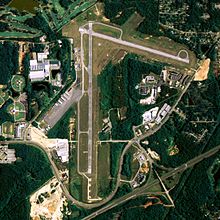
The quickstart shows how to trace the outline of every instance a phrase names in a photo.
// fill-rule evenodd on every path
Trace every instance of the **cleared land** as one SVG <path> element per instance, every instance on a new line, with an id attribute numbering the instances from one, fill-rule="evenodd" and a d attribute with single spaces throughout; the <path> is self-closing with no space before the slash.
<path id="1" fill-rule="evenodd" d="M 86 92 L 81 99 L 79 103 L 80 107 L 80 111 L 79 113 L 80 117 L 79 121 L 80 119 L 80 131 L 88 131 L 88 95 Z"/>
<path id="2" fill-rule="evenodd" d="M 205 59 L 207 60 L 204 60 L 199 69 L 196 73 L 195 76 L 194 81 L 202 81 L 207 79 L 208 78 L 208 74 L 210 65 L 210 59 Z"/>
<path id="3" fill-rule="evenodd" d="M 84 133 L 81 133 L 79 137 L 79 142 L 78 146 L 79 154 L 79 172 L 86 173 L 88 169 L 88 134 Z"/>

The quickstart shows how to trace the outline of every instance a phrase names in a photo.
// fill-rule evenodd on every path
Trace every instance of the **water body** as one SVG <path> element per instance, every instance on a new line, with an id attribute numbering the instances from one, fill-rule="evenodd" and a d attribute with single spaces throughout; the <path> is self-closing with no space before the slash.
<path id="1" fill-rule="evenodd" d="M 12 0 L 9 4 L 9 6 L 15 8 L 20 11 L 24 11 L 24 10 L 32 13 L 36 13 L 35 12 L 34 8 L 39 6 L 39 2 L 38 4 L 37 0 Z"/>

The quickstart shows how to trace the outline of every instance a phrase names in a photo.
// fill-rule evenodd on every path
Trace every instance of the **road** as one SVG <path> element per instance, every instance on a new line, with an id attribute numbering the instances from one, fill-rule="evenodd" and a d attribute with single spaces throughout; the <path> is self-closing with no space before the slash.
<path id="1" fill-rule="evenodd" d="M 124 203 L 125 202 L 135 198 L 146 193 L 147 195 L 147 190 L 148 190 L 155 185 L 156 185 L 160 183 L 160 182 L 158 179 L 151 182 L 147 185 L 133 191 L 133 192 L 126 194 L 126 195 L 114 200 L 110 203 L 102 208 L 99 209 L 99 210 L 84 218 L 83 217 L 84 220 L 91 219 L 95 218 L 96 216 L 109 210 L 115 207 Z M 219 145 L 205 153 L 202 154 L 190 160 L 186 163 L 178 167 L 173 169 L 160 177 L 162 181 L 180 172 L 182 172 L 189 168 L 193 167 L 195 165 L 205 159 L 217 153 L 220 149 L 220 145 Z"/>
<path id="2" fill-rule="evenodd" d="M 86 34 L 91 35 L 95 37 L 107 40 L 115 43 L 129 47 L 135 48 L 140 50 L 155 54 L 161 56 L 175 60 L 186 63 L 189 63 L 189 58 L 183 59 L 185 58 L 182 58 L 177 55 L 176 56 L 171 54 L 154 49 L 147 47 L 142 46 L 137 44 L 126 41 L 102 34 L 89 30 L 86 29 L 82 27 L 80 28 L 80 32 L 84 32 Z"/>

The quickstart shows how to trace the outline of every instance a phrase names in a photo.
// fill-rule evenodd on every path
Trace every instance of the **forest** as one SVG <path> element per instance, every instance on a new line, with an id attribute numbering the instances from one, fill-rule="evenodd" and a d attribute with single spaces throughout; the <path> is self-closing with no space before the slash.
<path id="1" fill-rule="evenodd" d="M 2 42 L 4 43 L 0 43 L 0 67 L 1 65 L 0 74 L 0 84 L 5 84 L 9 86 L 10 88 L 10 80 L 13 74 L 16 74 L 18 70 L 18 46 L 16 43 L 12 43 L 7 41 Z"/>
<path id="2" fill-rule="evenodd" d="M 0 198 L 1 196 L 0 205 L 0 219 L 20 219 L 24 220 L 29 219 L 30 207 L 29 200 L 29 196 L 36 190 L 40 187 L 48 180 L 53 176 L 48 159 L 44 153 L 39 149 L 33 146 L 28 146 L 24 144 L 13 144 L 8 147 L 16 150 L 16 154 L 17 160 L 14 164 L 10 164 L 0 165 Z"/>
<path id="3" fill-rule="evenodd" d="M 151 107 L 147 106 L 139 105 L 139 101 L 142 97 L 139 93 L 135 86 L 141 82 L 142 77 L 152 72 L 156 74 L 160 74 L 163 67 L 163 64 L 155 62 L 142 62 L 138 60 L 138 57 L 132 54 L 128 54 L 119 64 L 114 65 L 111 63 L 109 63 L 98 77 L 98 84 L 100 88 L 100 94 L 101 98 L 100 101 L 100 105 L 101 111 L 105 114 L 111 109 L 110 117 L 112 124 L 112 135 L 113 139 L 123 139 L 127 140 L 131 139 L 133 135 L 132 126 L 141 124 L 142 120 L 142 114 Z M 126 119 L 122 120 L 118 120 L 116 108 L 127 107 Z"/>
<path id="4" fill-rule="evenodd" d="M 104 0 L 104 8 L 105 16 L 109 19 L 114 23 L 121 25 L 126 22 L 129 17 L 136 11 L 145 18 L 143 22 L 139 24 L 138 31 L 139 31 L 143 33 L 148 34 L 160 35 L 159 26 L 159 1 L 155 0 L 148 0 L 150 1 L 142 0 L 137 0 L 131 1 L 127 0 L 123 1 L 113 0 Z"/>

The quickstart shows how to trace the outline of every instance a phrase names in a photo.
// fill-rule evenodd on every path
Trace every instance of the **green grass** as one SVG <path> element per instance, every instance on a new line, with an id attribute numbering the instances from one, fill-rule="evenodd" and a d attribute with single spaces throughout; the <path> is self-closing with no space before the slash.
<path id="1" fill-rule="evenodd" d="M 18 75 L 14 75 L 12 78 L 11 83 L 11 85 L 14 91 L 19 92 L 23 91 L 23 90 L 25 86 L 25 78 L 22 76 Z"/>
<path id="2" fill-rule="evenodd" d="M 115 38 L 119 38 L 121 34 L 121 31 L 117 29 L 116 29 L 113 27 L 106 26 L 103 24 L 94 24 L 93 26 L 93 30 L 96 32 L 110 36 Z"/>
<path id="3" fill-rule="evenodd" d="M 2 131 L 3 135 L 7 135 L 5 136 L 10 135 L 11 136 L 12 135 L 13 137 L 14 133 L 14 124 L 10 122 L 6 122 L 2 124 Z"/>
<path id="4" fill-rule="evenodd" d="M 83 131 L 87 131 L 88 129 L 88 96 L 89 95 L 85 94 L 84 95 L 80 101 L 79 103 L 80 107 L 80 120 L 79 118 L 80 122 L 80 130 Z"/>
<path id="5" fill-rule="evenodd" d="M 82 172 L 87 172 L 88 168 L 88 134 L 83 134 L 85 133 L 81 134 L 80 133 L 79 142 L 78 148 L 79 152 L 79 171 Z"/>
<path id="6" fill-rule="evenodd" d="M 81 175 L 77 173 L 77 148 L 73 148 L 70 150 L 69 167 L 69 189 L 72 196 L 77 199 L 80 200 L 82 199 L 82 185 L 83 179 Z"/>
<path id="7" fill-rule="evenodd" d="M 98 170 L 97 179 L 98 191 L 98 195 L 101 197 L 106 197 L 110 192 L 110 177 L 111 179 L 110 170 L 110 145 L 107 143 L 103 143 L 105 144 L 100 144 L 98 147 Z"/>
<path id="8" fill-rule="evenodd" d="M 11 104 L 7 107 L 7 112 L 13 116 L 14 117 L 14 121 L 21 121 L 25 120 L 26 110 L 25 112 L 25 107 L 22 103 L 18 102 L 15 102 Z"/>
<path id="9" fill-rule="evenodd" d="M 13 31 L 9 32 L 0 32 L 0 37 L 7 38 L 31 38 L 36 37 L 40 35 L 40 32 L 37 36 L 36 34 L 25 33 Z"/>

